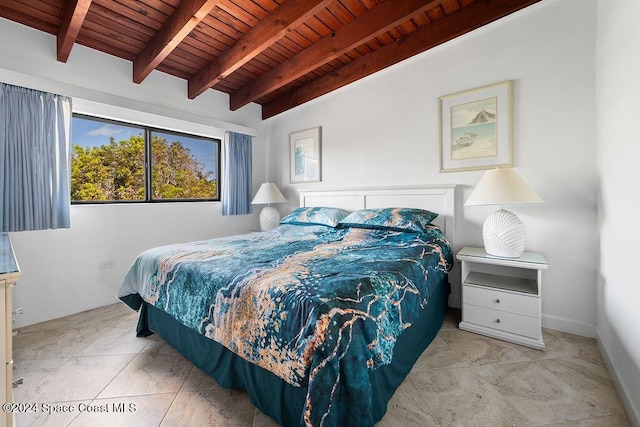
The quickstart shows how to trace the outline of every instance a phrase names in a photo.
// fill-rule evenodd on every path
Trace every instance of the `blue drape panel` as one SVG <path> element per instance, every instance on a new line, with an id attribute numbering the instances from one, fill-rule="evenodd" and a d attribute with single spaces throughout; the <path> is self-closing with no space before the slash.
<path id="1" fill-rule="evenodd" d="M 251 202 L 252 198 L 252 137 L 234 132 L 228 132 L 222 147 L 223 177 L 223 186 L 221 198 L 223 215 L 235 215 L 250 214 L 252 210 Z"/>
<path id="2" fill-rule="evenodd" d="M 39 230 L 53 228 L 70 228 L 70 150 L 71 98 L 6 84 L 0 83 L 0 225 L 3 231 Z"/>

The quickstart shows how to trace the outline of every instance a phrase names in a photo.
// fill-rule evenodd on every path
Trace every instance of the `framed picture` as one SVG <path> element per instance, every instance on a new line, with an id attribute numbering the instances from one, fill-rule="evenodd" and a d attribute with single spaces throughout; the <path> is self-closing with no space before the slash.
<path id="1" fill-rule="evenodd" d="M 290 144 L 290 183 L 316 182 L 321 181 L 321 127 L 315 127 L 313 128 L 294 132 L 289 134 Z"/>
<path id="2" fill-rule="evenodd" d="M 513 81 L 506 81 L 491 85 L 440 97 L 441 133 L 441 172 L 447 172 L 488 169 L 500 166 L 513 166 L 512 134 L 513 130 L 512 120 L 513 98 Z"/>

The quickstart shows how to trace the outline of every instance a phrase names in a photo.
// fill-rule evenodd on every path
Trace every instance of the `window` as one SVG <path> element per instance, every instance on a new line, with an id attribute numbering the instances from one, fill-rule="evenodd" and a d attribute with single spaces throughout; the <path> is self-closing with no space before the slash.
<path id="1" fill-rule="evenodd" d="M 142 126 L 79 115 L 74 115 L 72 125 L 72 153 L 71 196 L 72 202 L 123 202 L 205 200 L 219 200 L 220 140 L 185 134 Z"/>

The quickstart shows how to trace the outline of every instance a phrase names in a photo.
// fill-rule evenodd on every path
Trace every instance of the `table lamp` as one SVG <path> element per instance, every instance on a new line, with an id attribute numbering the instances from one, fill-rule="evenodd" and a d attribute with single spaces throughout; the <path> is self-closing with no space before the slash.
<path id="1" fill-rule="evenodd" d="M 279 225 L 280 215 L 277 209 L 271 206 L 272 203 L 277 203 L 286 202 L 286 199 L 274 183 L 266 182 L 260 185 L 260 187 L 252 201 L 251 204 L 268 204 L 262 210 L 259 217 L 260 226 L 262 231 L 270 230 Z"/>
<path id="2" fill-rule="evenodd" d="M 524 225 L 514 213 L 504 209 L 503 205 L 521 203 L 539 203 L 543 201 L 512 168 L 497 168 L 486 172 L 476 186 L 468 200 L 466 201 L 465 206 L 483 205 L 501 205 L 499 210 L 492 213 L 485 221 L 483 227 L 483 238 L 485 250 L 488 255 L 507 258 L 518 258 L 524 250 L 526 239 L 526 233 Z"/>

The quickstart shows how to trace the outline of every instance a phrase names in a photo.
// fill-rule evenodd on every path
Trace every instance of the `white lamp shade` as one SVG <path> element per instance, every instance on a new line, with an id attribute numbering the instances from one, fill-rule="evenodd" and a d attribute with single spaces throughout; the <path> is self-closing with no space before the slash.
<path id="1" fill-rule="evenodd" d="M 495 204 L 500 205 L 522 203 L 539 203 L 543 201 L 525 182 L 517 173 L 513 168 L 497 168 L 486 172 L 476 186 L 468 200 L 466 201 L 465 206 L 478 205 L 488 205 Z"/>
<path id="2" fill-rule="evenodd" d="M 266 204 L 286 202 L 286 199 L 274 183 L 267 182 L 262 184 L 256 194 L 251 203 L 252 204 Z"/>

